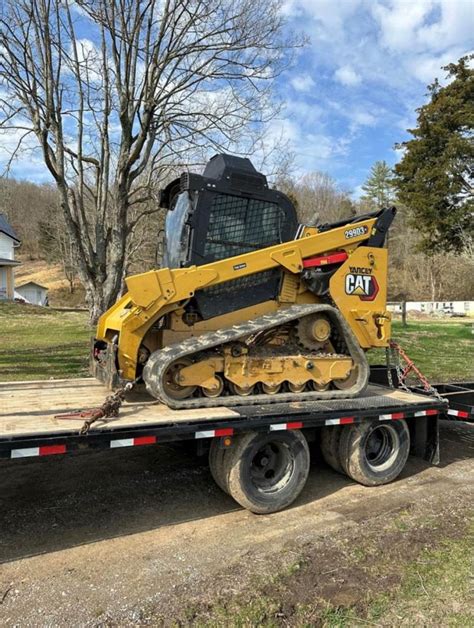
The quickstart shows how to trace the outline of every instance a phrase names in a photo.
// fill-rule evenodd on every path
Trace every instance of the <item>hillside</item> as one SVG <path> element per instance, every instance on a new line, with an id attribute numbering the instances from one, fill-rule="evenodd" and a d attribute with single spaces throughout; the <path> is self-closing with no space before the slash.
<path id="1" fill-rule="evenodd" d="M 19 256 L 20 266 L 18 266 L 15 272 L 15 282 L 16 286 L 32 281 L 39 283 L 49 289 L 49 302 L 51 307 L 85 307 L 84 290 L 77 281 L 74 292 L 70 294 L 69 284 L 64 275 L 60 264 L 49 264 L 43 260 L 33 260 Z"/>

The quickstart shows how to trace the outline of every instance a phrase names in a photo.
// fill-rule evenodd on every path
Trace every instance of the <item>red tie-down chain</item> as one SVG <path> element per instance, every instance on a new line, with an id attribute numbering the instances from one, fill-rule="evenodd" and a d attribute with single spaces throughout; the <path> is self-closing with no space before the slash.
<path id="1" fill-rule="evenodd" d="M 397 343 L 391 340 L 389 344 L 390 349 L 395 350 L 405 363 L 405 367 L 401 368 L 397 365 L 397 373 L 399 384 L 403 388 L 407 389 L 406 381 L 410 373 L 414 373 L 422 384 L 425 391 L 441 399 L 441 397 L 436 389 L 431 384 L 401 346 Z"/>
<path id="2" fill-rule="evenodd" d="M 65 420 L 70 420 L 85 419 L 84 423 L 80 430 L 79 434 L 87 434 L 92 424 L 101 419 L 106 419 L 118 417 L 120 408 L 125 398 L 125 394 L 131 390 L 139 379 L 133 382 L 129 382 L 119 389 L 113 394 L 107 397 L 101 406 L 87 410 L 73 412 L 55 416 L 56 419 Z"/>

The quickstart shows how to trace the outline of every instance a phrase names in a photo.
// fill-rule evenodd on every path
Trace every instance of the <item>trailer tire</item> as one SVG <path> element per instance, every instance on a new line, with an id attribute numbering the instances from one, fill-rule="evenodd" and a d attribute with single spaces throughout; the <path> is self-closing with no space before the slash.
<path id="1" fill-rule="evenodd" d="M 408 427 L 405 420 L 394 420 L 387 422 L 363 422 L 359 424 L 344 426 L 341 433 L 339 448 L 339 457 L 342 467 L 349 477 L 366 486 L 373 486 L 386 484 L 394 480 L 400 474 L 406 463 L 410 448 L 410 436 Z"/>
<path id="2" fill-rule="evenodd" d="M 299 430 L 266 433 L 250 432 L 235 437 L 233 447 L 226 453 L 225 466 L 227 474 L 227 485 L 230 495 L 241 505 L 255 514 L 268 514 L 284 509 L 296 499 L 305 485 L 309 473 L 310 459 L 309 448 L 305 437 Z"/>
<path id="3" fill-rule="evenodd" d="M 326 463 L 338 473 L 345 474 L 345 472 L 341 464 L 339 454 L 339 446 L 341 434 L 341 427 L 337 426 L 330 427 L 328 426 L 322 428 L 320 442 L 321 452 Z"/>
<path id="4" fill-rule="evenodd" d="M 229 495 L 229 490 L 227 484 L 226 460 L 229 450 L 220 446 L 219 438 L 214 438 L 211 443 L 209 453 L 209 465 L 212 477 L 221 490 Z"/>

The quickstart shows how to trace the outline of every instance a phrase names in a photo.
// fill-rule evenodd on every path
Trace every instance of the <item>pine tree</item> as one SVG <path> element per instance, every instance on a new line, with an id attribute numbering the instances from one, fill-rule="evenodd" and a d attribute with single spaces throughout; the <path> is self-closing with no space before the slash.
<path id="1" fill-rule="evenodd" d="M 417 127 L 409 131 L 414 138 L 401 144 L 405 151 L 403 158 L 395 168 L 398 197 L 410 209 L 412 225 L 422 233 L 422 248 L 427 252 L 451 251 L 472 254 L 474 247 L 474 70 L 470 65 L 474 55 L 460 58 L 457 63 L 444 67 L 451 81 L 443 88 L 436 79 L 429 87 L 430 101 L 418 109 Z"/>
<path id="2" fill-rule="evenodd" d="M 370 175 L 362 188 L 365 193 L 362 199 L 374 205 L 379 209 L 386 207 L 393 201 L 394 195 L 392 174 L 391 170 L 385 161 L 378 161 L 372 166 Z"/>

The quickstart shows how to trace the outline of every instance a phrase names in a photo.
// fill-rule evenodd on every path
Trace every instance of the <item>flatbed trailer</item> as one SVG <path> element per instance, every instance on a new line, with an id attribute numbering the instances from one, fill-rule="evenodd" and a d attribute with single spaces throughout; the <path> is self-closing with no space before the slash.
<path id="1" fill-rule="evenodd" d="M 24 382 L 0 383 L 0 457 L 14 462 L 26 458 L 68 454 L 88 449 L 112 449 L 137 446 L 150 446 L 179 441 L 195 441 L 200 453 L 209 452 L 209 462 L 212 474 L 218 485 L 245 507 L 256 513 L 274 512 L 288 506 L 303 488 L 309 471 L 309 442 L 318 440 L 325 460 L 336 470 L 368 486 L 386 483 L 396 478 L 403 468 L 409 453 L 434 464 L 439 463 L 438 420 L 449 408 L 444 399 L 372 383 L 363 396 L 353 399 L 321 401 L 299 401 L 251 406 L 221 407 L 174 410 L 143 395 L 131 393 L 123 404 L 118 417 L 94 423 L 87 433 L 80 433 L 84 418 L 56 418 L 72 411 L 99 406 L 110 392 L 94 378 Z"/>

